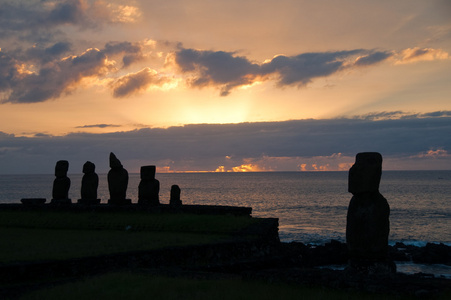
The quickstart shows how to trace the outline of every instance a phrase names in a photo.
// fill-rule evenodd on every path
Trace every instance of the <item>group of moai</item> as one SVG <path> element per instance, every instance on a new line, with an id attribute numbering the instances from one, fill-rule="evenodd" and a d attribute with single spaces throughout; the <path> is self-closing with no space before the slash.
<path id="1" fill-rule="evenodd" d="M 394 273 L 397 266 L 388 258 L 388 237 L 390 228 L 389 221 L 390 208 L 386 199 L 379 193 L 379 187 L 382 171 L 382 158 L 381 154 L 374 152 L 357 153 L 355 164 L 349 169 L 348 191 L 353 194 L 349 204 L 347 215 L 346 236 L 349 258 L 349 268 L 361 272 L 380 274 L 381 273 Z M 110 170 L 108 174 L 108 184 L 110 196 L 108 204 L 131 204 L 131 200 L 126 198 L 126 192 L 128 184 L 128 173 L 113 153 L 110 153 Z M 155 178 L 156 166 L 142 166 L 141 171 L 141 180 L 138 187 L 138 204 L 158 205 L 160 184 Z M 98 177 L 96 173 L 94 164 L 88 161 L 84 164 L 80 203 L 87 204 L 101 203 L 97 197 Z M 67 177 L 68 161 L 57 161 L 55 172 L 56 178 L 53 185 L 52 202 L 57 203 L 71 203 L 68 194 L 71 180 Z M 171 187 L 170 206 L 181 206 L 180 189 L 176 184 Z"/>
<path id="2" fill-rule="evenodd" d="M 126 194 L 129 178 L 127 170 L 123 167 L 119 159 L 112 153 L 110 153 L 109 161 L 110 165 L 110 170 L 107 176 L 108 186 L 110 197 L 107 204 L 120 205 L 132 204 L 131 199 L 126 199 Z M 138 188 L 138 204 L 156 206 L 160 204 L 159 198 L 160 182 L 155 178 L 156 166 L 142 166 L 140 172 L 140 182 Z M 71 182 L 67 175 L 69 164 L 67 160 L 61 160 L 56 163 L 55 172 L 56 177 L 53 183 L 52 196 L 51 204 L 72 204 L 71 200 L 68 196 Z M 95 166 L 92 162 L 88 161 L 83 165 L 83 174 L 81 188 L 81 197 L 78 201 L 79 204 L 100 204 L 100 200 L 97 195 L 99 180 L 98 176 L 95 172 Z M 170 195 L 170 206 L 174 207 L 178 207 L 182 205 L 180 197 L 181 190 L 178 185 L 172 185 Z"/>

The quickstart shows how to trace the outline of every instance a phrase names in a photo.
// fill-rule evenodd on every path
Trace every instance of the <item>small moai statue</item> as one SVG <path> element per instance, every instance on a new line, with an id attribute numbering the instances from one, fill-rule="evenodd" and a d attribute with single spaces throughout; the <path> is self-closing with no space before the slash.
<path id="1" fill-rule="evenodd" d="M 99 181 L 98 175 L 95 172 L 95 164 L 89 161 L 87 161 L 83 166 L 83 172 L 84 174 L 82 179 L 81 188 L 81 199 L 77 200 L 79 204 L 100 204 L 100 199 L 97 199 L 97 192 Z"/>
<path id="2" fill-rule="evenodd" d="M 70 179 L 67 176 L 69 166 L 69 162 L 65 160 L 57 161 L 55 168 L 55 174 L 56 178 L 54 179 L 52 193 L 52 197 L 51 204 L 71 204 L 71 199 L 69 199 L 68 195 L 71 183 Z"/>
<path id="3" fill-rule="evenodd" d="M 390 210 L 388 202 L 379 192 L 379 187 L 382 171 L 382 154 L 375 152 L 357 153 L 355 164 L 350 168 L 348 180 L 348 191 L 354 195 L 350 201 L 347 214 L 346 235 L 346 240 L 349 256 L 349 263 L 348 270 L 352 270 L 364 274 L 377 274 L 379 275 L 396 273 L 396 266 L 393 261 L 389 261 L 388 252 L 389 218 Z"/>
<path id="4" fill-rule="evenodd" d="M 116 204 L 118 205 L 131 204 L 131 200 L 126 198 L 126 193 L 128 185 L 129 176 L 127 171 L 122 165 L 119 159 L 111 152 L 109 157 L 110 169 L 108 173 L 108 186 L 110 195 L 110 199 L 108 200 L 108 204 Z"/>
<path id="5" fill-rule="evenodd" d="M 175 208 L 182 206 L 182 202 L 180 198 L 181 190 L 179 186 L 177 185 L 173 185 L 171 186 L 170 195 L 170 207 Z"/>
<path id="6" fill-rule="evenodd" d="M 140 172 L 141 180 L 138 187 L 138 204 L 155 205 L 160 205 L 159 199 L 159 195 L 160 185 L 159 180 L 155 179 L 156 167 L 152 165 L 150 166 L 142 166 Z"/>

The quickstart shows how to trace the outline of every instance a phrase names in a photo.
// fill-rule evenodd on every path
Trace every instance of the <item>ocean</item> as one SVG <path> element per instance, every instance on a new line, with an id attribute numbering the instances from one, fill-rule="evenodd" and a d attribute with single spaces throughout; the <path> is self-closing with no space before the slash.
<path id="1" fill-rule="evenodd" d="M 344 242 L 346 222 L 347 207 L 352 196 L 347 190 L 348 172 L 258 172 L 254 173 L 167 173 L 157 174 L 156 178 L 160 181 L 160 203 L 168 203 L 171 185 L 176 184 L 180 186 L 182 203 L 189 204 L 223 205 L 252 207 L 252 216 L 257 217 L 268 217 L 279 218 L 279 235 L 282 242 L 297 241 L 314 244 L 322 244 L 334 239 Z M 422 246 L 428 242 L 451 244 L 451 171 L 383 171 L 379 192 L 387 199 L 391 209 L 390 218 L 390 244 L 401 242 Z M 0 175 L 0 203 L 20 203 L 21 198 L 41 197 L 50 202 L 54 175 Z M 80 198 L 80 189 L 82 174 L 69 174 L 72 183 L 69 195 L 74 203 Z M 140 180 L 139 174 L 130 174 L 127 197 L 137 202 L 138 185 Z M 99 185 L 98 194 L 104 204 L 109 198 L 106 174 L 99 174 Z"/>

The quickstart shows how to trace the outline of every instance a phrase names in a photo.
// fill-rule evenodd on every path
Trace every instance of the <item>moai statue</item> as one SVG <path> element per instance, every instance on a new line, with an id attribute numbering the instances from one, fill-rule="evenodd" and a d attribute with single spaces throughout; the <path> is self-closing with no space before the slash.
<path id="1" fill-rule="evenodd" d="M 126 193 L 128 185 L 128 179 L 129 179 L 127 170 L 123 168 L 122 163 L 115 157 L 114 153 L 110 153 L 109 161 L 111 170 L 108 173 L 108 186 L 110 195 L 110 199 L 108 200 L 108 204 L 117 204 L 121 205 L 126 204 L 131 204 L 131 200 L 126 198 Z"/>
<path id="2" fill-rule="evenodd" d="M 179 186 L 177 185 L 173 185 L 171 186 L 170 195 L 170 207 L 175 208 L 182 206 L 182 202 L 180 198 L 181 190 Z"/>
<path id="3" fill-rule="evenodd" d="M 51 204 L 71 204 L 71 199 L 69 199 L 68 195 L 71 183 L 70 179 L 67 176 L 69 165 L 68 161 L 64 160 L 59 160 L 61 161 L 57 161 L 55 168 L 55 174 L 56 178 L 54 179 L 52 193 L 52 197 Z"/>
<path id="4" fill-rule="evenodd" d="M 353 270 L 366 274 L 387 274 L 394 273 L 396 269 L 395 264 L 389 260 L 388 255 L 389 215 L 390 209 L 386 199 L 379 192 L 379 187 L 382 171 L 382 158 L 381 154 L 375 152 L 357 153 L 355 163 L 351 168 L 349 172 L 348 185 L 348 191 L 353 194 L 348 207 L 346 231 L 346 241 L 349 253 L 349 269 Z"/>
<path id="5" fill-rule="evenodd" d="M 155 179 L 156 167 L 154 166 L 142 166 L 140 172 L 141 180 L 138 187 L 138 204 L 159 205 L 159 195 L 160 185 L 159 180 Z"/>
<path id="6" fill-rule="evenodd" d="M 82 179 L 81 188 L 81 199 L 78 200 L 78 203 L 83 204 L 99 204 L 101 199 L 97 199 L 97 192 L 99 181 L 98 175 L 95 172 L 95 164 L 89 161 L 87 161 L 83 166 L 83 172 L 84 174 Z"/>

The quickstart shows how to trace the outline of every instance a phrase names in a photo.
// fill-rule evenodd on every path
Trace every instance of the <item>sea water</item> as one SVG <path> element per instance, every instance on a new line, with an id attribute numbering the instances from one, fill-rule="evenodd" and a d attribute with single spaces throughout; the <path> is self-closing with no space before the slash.
<path id="1" fill-rule="evenodd" d="M 282 242 L 298 241 L 308 244 L 322 244 L 333 239 L 345 242 L 345 234 L 347 207 L 352 196 L 347 190 L 348 172 L 259 172 L 255 173 L 167 173 L 157 174 L 156 178 L 160 181 L 160 203 L 169 203 L 171 185 L 176 184 L 181 187 L 181 199 L 184 204 L 224 205 L 252 207 L 252 216 L 257 217 L 270 217 L 279 219 L 279 235 Z M 401 242 L 422 246 L 429 242 L 451 245 L 451 171 L 383 171 L 379 192 L 387 199 L 390 206 L 390 244 Z M 0 175 L 0 203 L 20 203 L 20 198 L 47 198 L 50 203 L 54 175 Z M 69 174 L 72 183 L 69 195 L 74 204 L 79 199 L 82 174 Z M 140 178 L 139 174 L 130 174 L 127 197 L 136 203 Z M 109 197 L 106 174 L 99 174 L 99 184 L 98 195 L 102 203 L 107 203 Z"/>

